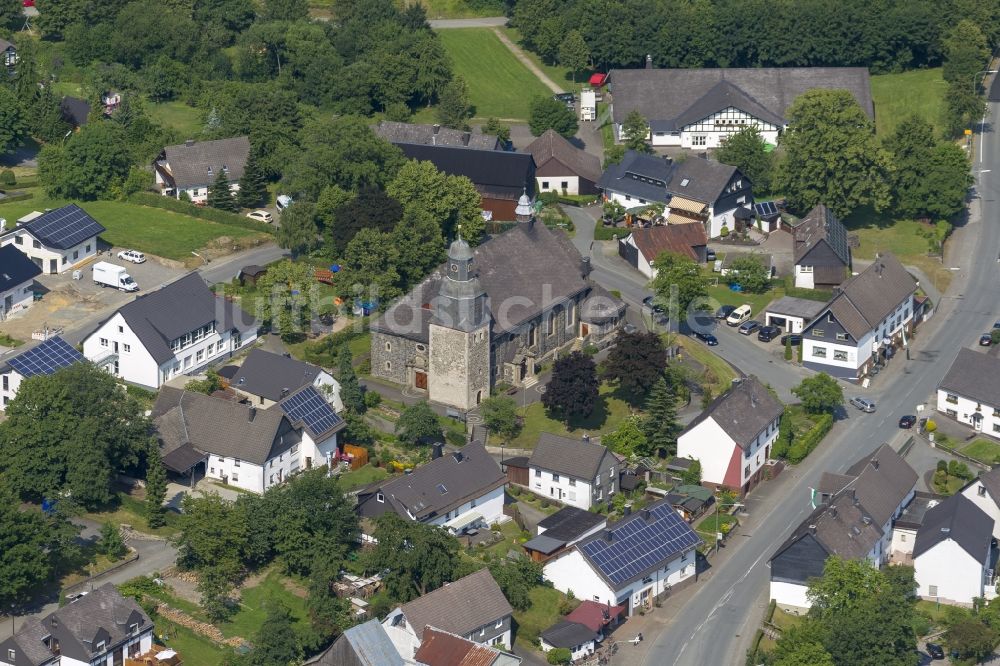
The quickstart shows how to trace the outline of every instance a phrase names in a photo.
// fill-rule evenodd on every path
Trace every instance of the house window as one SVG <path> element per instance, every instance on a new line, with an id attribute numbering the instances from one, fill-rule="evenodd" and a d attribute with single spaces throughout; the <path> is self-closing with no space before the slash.
<path id="1" fill-rule="evenodd" d="M 804 265 L 799 267 L 800 273 L 806 274 L 810 274 L 813 273 L 813 268 L 811 265 L 809 266 Z"/>
<path id="2" fill-rule="evenodd" d="M 593 601 L 598 602 L 600 602 L 600 598 L 598 595 L 594 595 L 593 597 Z"/>
<path id="3" fill-rule="evenodd" d="M 907 541 L 907 536 L 905 533 L 901 533 L 900 536 L 900 541 L 904 543 Z"/>
<path id="4" fill-rule="evenodd" d="M 984 486 L 980 485 L 979 487 L 978 485 L 977 491 L 978 495 L 982 497 L 986 495 L 986 489 Z"/>
<path id="5" fill-rule="evenodd" d="M 218 462 L 220 463 L 224 462 L 224 458 L 222 457 L 218 457 Z"/>
<path id="6" fill-rule="evenodd" d="M 14 649 L 8 649 L 8 661 L 12 663 L 14 663 L 16 658 L 16 653 Z"/>
<path id="7" fill-rule="evenodd" d="M 574 487 L 576 486 L 576 479 L 572 478 L 570 478 L 569 481 L 569 486 Z"/>
<path id="8" fill-rule="evenodd" d="M 849 336 L 845 333 L 836 333 L 836 339 L 839 341 L 847 341 Z"/>
<path id="9" fill-rule="evenodd" d="M 993 427 L 993 432 L 996 433 L 1000 433 L 1000 424 L 995 424 L 991 427 Z"/>
<path id="10" fill-rule="evenodd" d="M 385 499 L 385 498 L 384 494 L 380 492 L 381 493 L 377 493 L 376 498 L 376 500 L 380 503 L 384 503 Z"/>
<path id="11" fill-rule="evenodd" d="M 241 462 L 238 458 L 234 460 L 234 467 L 239 467 L 241 466 Z"/>
<path id="12" fill-rule="evenodd" d="M 813 347 L 812 352 L 812 356 L 818 358 L 826 358 L 827 354 L 826 348 L 822 347 Z"/>
<path id="13" fill-rule="evenodd" d="M 833 360 L 837 361 L 841 361 L 845 362 L 848 361 L 848 352 L 841 350 L 833 350 Z"/>
<path id="14" fill-rule="evenodd" d="M 542 189 L 544 190 L 548 190 L 549 188 L 549 182 L 547 181 L 542 181 L 541 184 Z"/>
<path id="15" fill-rule="evenodd" d="M 136 623 L 134 623 L 129 626 L 129 633 L 132 634 L 136 633 L 138 630 L 139 625 Z"/>
<path id="16" fill-rule="evenodd" d="M 563 190 L 567 190 L 568 188 L 568 181 L 562 181 L 561 184 L 561 189 Z"/>
<path id="17" fill-rule="evenodd" d="M 495 628 L 499 629 L 500 628 L 503 626 L 503 618 L 501 618 L 496 621 Z"/>
<path id="18" fill-rule="evenodd" d="M 239 481 L 239 478 L 237 473 L 233 473 L 232 476 L 232 480 L 234 483 Z"/>
<path id="19" fill-rule="evenodd" d="M 537 469 L 535 471 L 535 477 L 541 478 L 542 474 L 541 470 Z"/>
<path id="20" fill-rule="evenodd" d="M 106 642 L 104 641 L 100 641 L 96 643 L 95 647 L 95 651 L 98 652 L 104 651 L 104 650 L 106 646 Z"/>
<path id="21" fill-rule="evenodd" d="M 206 348 L 206 354 L 208 355 L 212 355 L 214 351 L 215 345 L 215 343 L 210 343 Z"/>
<path id="22" fill-rule="evenodd" d="M 815 337 L 821 337 L 819 338 L 825 337 L 825 331 L 822 329 L 813 329 L 811 334 Z"/>
<path id="23" fill-rule="evenodd" d="M 553 482 L 559 482 L 560 480 L 560 475 L 553 472 L 552 477 Z"/>
<path id="24" fill-rule="evenodd" d="M 706 135 L 693 135 L 692 138 L 692 146 L 705 146 L 707 143 L 707 139 Z"/>
<path id="25" fill-rule="evenodd" d="M 195 359 L 197 363 L 201 363 L 203 361 L 204 357 L 204 350 L 198 350 L 195 355 Z"/>
<path id="26" fill-rule="evenodd" d="M 210 474 L 214 475 L 215 473 L 215 469 L 216 468 L 212 467 L 210 469 Z"/>
<path id="27" fill-rule="evenodd" d="M 957 404 L 958 400 L 958 396 L 954 394 L 947 394 L 946 398 L 946 402 L 953 404 Z"/>
<path id="28" fill-rule="evenodd" d="M 118 327 L 118 331 L 119 333 L 123 333 L 124 331 L 124 327 L 120 325 Z"/>
<path id="29" fill-rule="evenodd" d="M 297 442 L 296 444 L 292 446 L 290 450 L 291 454 L 295 454 L 298 452 L 299 448 L 299 444 Z"/>
<path id="30" fill-rule="evenodd" d="M 100 345 L 103 347 L 108 347 L 108 339 L 104 338 L 100 338 Z"/>
<path id="31" fill-rule="evenodd" d="M 15 243 L 19 245 L 23 245 L 23 237 L 21 236 L 17 236 L 15 239 Z"/>
<path id="32" fill-rule="evenodd" d="M 936 597 L 938 594 L 938 586 L 936 585 L 930 585 L 929 584 L 928 589 L 929 596 Z"/>
<path id="33" fill-rule="evenodd" d="M 269 477 L 269 484 L 273 484 L 274 482 L 274 476 L 272 473 Z"/>
<path id="34" fill-rule="evenodd" d="M 750 475 L 750 467 L 748 464 L 744 469 L 744 477 L 746 477 Z"/>
<path id="35" fill-rule="evenodd" d="M 126 353 L 130 353 L 131 349 L 130 344 L 126 344 L 123 344 L 123 351 Z"/>
<path id="36" fill-rule="evenodd" d="M 625 195 L 625 199 L 626 201 L 630 201 L 632 200 L 630 195 Z"/>
<path id="37" fill-rule="evenodd" d="M 2 378 L 2 387 L 4 391 L 10 390 L 9 389 L 9 376 L 5 374 Z"/>
<path id="38" fill-rule="evenodd" d="M 529 328 L 528 335 L 528 346 L 535 346 L 537 343 L 537 327 L 532 323 Z"/>
<path id="39" fill-rule="evenodd" d="M 34 249 L 40 249 L 41 247 L 41 243 L 37 240 L 33 240 L 33 241 L 32 245 Z"/>
<path id="40" fill-rule="evenodd" d="M 90 253 L 91 251 L 91 245 L 89 244 L 88 243 L 85 247 L 85 251 L 86 253 Z"/>

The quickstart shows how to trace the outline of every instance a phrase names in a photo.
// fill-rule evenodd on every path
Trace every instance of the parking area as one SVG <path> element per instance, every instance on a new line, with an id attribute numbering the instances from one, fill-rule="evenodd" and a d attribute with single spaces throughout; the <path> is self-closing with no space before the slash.
<path id="1" fill-rule="evenodd" d="M 188 272 L 179 263 L 160 259 L 147 255 L 147 261 L 141 264 L 133 264 L 117 259 L 117 253 L 124 248 L 114 248 L 90 261 L 75 268 L 80 271 L 80 280 L 73 280 L 74 269 L 57 275 L 39 275 L 35 281 L 35 290 L 42 293 L 42 298 L 26 310 L 15 314 L 0 324 L 0 331 L 22 341 L 30 341 L 32 332 L 44 329 L 71 329 L 91 318 L 104 312 L 109 312 L 134 299 L 136 294 L 122 292 L 95 284 L 91 276 L 91 266 L 98 261 L 104 261 L 125 267 L 140 288 L 139 294 L 155 289 L 165 283 L 173 280 Z"/>

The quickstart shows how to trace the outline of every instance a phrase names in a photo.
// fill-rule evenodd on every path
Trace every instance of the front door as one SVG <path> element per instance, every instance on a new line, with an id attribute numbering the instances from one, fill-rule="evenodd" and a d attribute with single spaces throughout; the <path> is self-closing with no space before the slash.
<path id="1" fill-rule="evenodd" d="M 56 274 L 58 271 L 58 263 L 56 259 L 50 259 L 50 263 L 49 272 L 52 274 Z"/>
<path id="2" fill-rule="evenodd" d="M 977 412 L 972 415 L 972 419 L 973 425 L 975 430 L 980 432 L 982 431 L 983 421 L 984 419 L 982 413 Z"/>
<path id="3" fill-rule="evenodd" d="M 589 335 L 589 325 L 585 323 L 581 323 L 580 330 L 580 335 L 583 339 Z"/>
<path id="4" fill-rule="evenodd" d="M 119 344 L 116 340 L 112 342 L 113 346 L 113 352 L 116 354 L 120 353 L 119 352 Z"/>
<path id="5" fill-rule="evenodd" d="M 427 376 L 425 372 L 417 371 L 415 374 L 415 388 L 422 390 L 427 390 Z"/>
<path id="6" fill-rule="evenodd" d="M 13 302 L 13 295 L 7 295 L 4 300 L 3 313 L 8 313 L 11 311 Z"/>

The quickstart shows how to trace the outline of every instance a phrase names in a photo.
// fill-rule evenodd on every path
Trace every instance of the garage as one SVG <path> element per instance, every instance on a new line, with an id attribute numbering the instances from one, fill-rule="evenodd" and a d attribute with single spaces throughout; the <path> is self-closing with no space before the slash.
<path id="1" fill-rule="evenodd" d="M 826 306 L 826 302 L 785 296 L 774 301 L 766 307 L 764 315 L 765 325 L 777 327 L 786 333 L 801 333 L 805 326 L 823 311 Z"/>

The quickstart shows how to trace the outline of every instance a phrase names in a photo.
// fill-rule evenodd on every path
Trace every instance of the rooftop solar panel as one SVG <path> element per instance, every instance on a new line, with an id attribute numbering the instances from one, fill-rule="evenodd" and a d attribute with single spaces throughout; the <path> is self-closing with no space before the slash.
<path id="1" fill-rule="evenodd" d="M 48 375 L 82 360 L 84 356 L 58 336 L 49 339 L 9 360 L 8 364 L 24 377 L 29 377 L 41 374 Z"/>
<path id="2" fill-rule="evenodd" d="M 60 208 L 46 212 L 23 225 L 34 236 L 45 245 L 61 249 L 68 249 L 92 237 L 104 232 L 105 228 L 74 203 Z"/>
<path id="3" fill-rule="evenodd" d="M 294 421 L 301 421 L 311 436 L 315 437 L 327 433 L 343 421 L 326 399 L 312 386 L 308 386 L 290 396 L 281 402 L 282 409 L 287 416 Z"/>
<path id="4" fill-rule="evenodd" d="M 763 217 L 770 217 L 778 214 L 778 211 L 773 201 L 766 201 L 764 202 L 759 202 L 754 204 L 755 211 Z"/>

